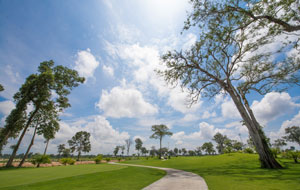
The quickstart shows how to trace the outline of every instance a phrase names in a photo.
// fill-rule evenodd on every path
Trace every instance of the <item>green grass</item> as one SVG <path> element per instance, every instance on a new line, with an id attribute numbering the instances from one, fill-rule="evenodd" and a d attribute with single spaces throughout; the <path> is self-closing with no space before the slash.
<path id="1" fill-rule="evenodd" d="M 164 171 L 146 168 L 131 167 L 116 165 L 101 164 L 97 165 L 94 164 L 90 165 L 65 166 L 46 168 L 26 168 L 16 169 L 0 170 L 0 190 L 54 190 L 66 190 L 70 189 L 75 190 L 101 189 L 105 190 L 122 189 L 126 190 L 135 189 L 141 189 L 159 179 L 165 175 Z"/>
<path id="2" fill-rule="evenodd" d="M 258 156 L 254 154 L 247 154 L 236 153 L 228 155 L 229 154 L 214 156 L 190 157 L 183 157 L 173 158 L 169 160 L 163 161 L 157 159 L 147 160 L 133 160 L 125 162 L 130 163 L 147 165 L 163 167 L 174 168 L 192 172 L 202 176 L 205 180 L 210 190 L 227 190 L 232 189 L 241 190 L 239 189 L 248 190 L 293 190 L 300 189 L 300 164 L 295 164 L 290 160 L 280 160 L 285 167 L 285 169 L 275 170 L 261 169 L 258 160 Z"/>

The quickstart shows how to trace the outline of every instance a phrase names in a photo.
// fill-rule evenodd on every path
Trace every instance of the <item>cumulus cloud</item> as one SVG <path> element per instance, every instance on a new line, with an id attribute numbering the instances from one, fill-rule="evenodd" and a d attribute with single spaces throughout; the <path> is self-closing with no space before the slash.
<path id="1" fill-rule="evenodd" d="M 154 106 L 144 100 L 142 93 L 138 90 L 133 88 L 123 88 L 118 86 L 113 88 L 110 92 L 103 90 L 101 96 L 100 100 L 96 106 L 103 110 L 105 115 L 109 117 L 117 118 L 126 117 L 132 118 L 137 117 L 149 115 L 152 115 L 158 113 L 158 109 Z"/>
<path id="2" fill-rule="evenodd" d="M 221 109 L 223 117 L 233 119 L 240 119 L 241 117 L 233 101 L 231 99 L 229 100 L 225 100 L 221 105 Z"/>
<path id="3" fill-rule="evenodd" d="M 299 110 L 298 114 L 295 115 L 291 120 L 287 120 L 283 122 L 279 130 L 275 132 L 272 132 L 271 131 L 270 136 L 272 140 L 275 140 L 282 137 L 283 136 L 285 136 L 285 130 L 287 127 L 298 126 L 300 125 L 300 112 Z"/>
<path id="4" fill-rule="evenodd" d="M 111 67 L 103 65 L 103 68 L 102 66 L 104 73 L 105 73 L 110 76 L 113 77 L 114 75 L 114 69 Z"/>
<path id="5" fill-rule="evenodd" d="M 291 112 L 294 108 L 299 107 L 300 107 L 300 104 L 298 104 L 294 103 L 292 99 L 288 93 L 284 92 L 281 93 L 277 92 L 273 92 L 266 94 L 262 100 L 260 101 L 253 101 L 252 106 L 253 111 L 259 122 L 266 124 L 270 121 L 271 121 L 283 115 Z"/>
<path id="6" fill-rule="evenodd" d="M 8 100 L 9 101 L 4 101 L 0 102 L 0 113 L 6 116 L 8 115 L 15 106 L 15 105 L 12 101 Z"/>
<path id="7" fill-rule="evenodd" d="M 74 69 L 78 71 L 79 75 L 86 78 L 86 79 L 91 78 L 93 78 L 93 75 L 96 68 L 98 67 L 99 63 L 91 52 L 91 50 L 90 49 L 86 49 L 88 50 L 80 51 L 77 54 L 77 58 L 75 62 L 75 66 Z"/>

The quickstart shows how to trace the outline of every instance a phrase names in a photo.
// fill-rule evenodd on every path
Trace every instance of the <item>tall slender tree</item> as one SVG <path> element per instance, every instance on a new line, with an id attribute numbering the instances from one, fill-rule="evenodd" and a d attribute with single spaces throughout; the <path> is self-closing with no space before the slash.
<path id="1" fill-rule="evenodd" d="M 299 37 L 289 39 L 283 43 L 281 48 L 275 52 L 271 52 L 265 47 L 263 52 L 261 48 L 275 40 L 273 39 L 284 32 L 291 36 L 293 31 L 299 31 L 299 3 L 295 0 L 289 1 L 281 0 L 277 1 L 243 0 L 227 0 L 223 1 L 211 0 L 191 0 L 193 9 L 185 23 L 184 29 L 187 30 L 194 26 L 198 27 L 199 34 L 197 42 L 188 50 L 184 51 L 175 51 L 166 53 L 162 58 L 168 69 L 157 72 L 162 75 L 169 84 L 174 85 L 179 83 L 182 87 L 190 92 L 191 99 L 191 103 L 196 102 L 201 95 L 204 97 L 213 97 L 218 94 L 225 93 L 231 97 L 243 120 L 255 145 L 262 168 L 283 168 L 275 159 L 269 147 L 264 133 L 262 127 L 258 122 L 246 97 L 251 91 L 255 91 L 260 94 L 264 95 L 272 90 L 284 90 L 288 85 L 299 84 L 299 76 L 300 62 L 297 53 L 288 56 L 287 51 L 293 50 L 298 51 L 296 48 L 299 44 Z M 266 34 L 260 35 L 265 28 Z M 274 60 L 271 56 L 281 57 Z"/>
<path id="2" fill-rule="evenodd" d="M 160 153 L 159 157 L 161 158 L 162 154 L 162 140 L 164 136 L 171 136 L 173 133 L 169 131 L 169 129 L 166 125 L 160 124 L 162 125 L 153 125 L 151 129 L 153 133 L 150 137 L 150 138 L 159 139 L 160 143 Z"/>
<path id="3" fill-rule="evenodd" d="M 77 161 L 79 161 L 80 157 L 82 152 L 89 152 L 91 150 L 90 137 L 90 133 L 89 133 L 85 131 L 82 131 L 78 132 L 73 136 L 71 140 L 68 141 L 71 151 L 72 152 L 77 151 L 78 153 L 77 157 Z"/>
<path id="4" fill-rule="evenodd" d="M 131 139 L 130 138 L 125 140 L 126 145 L 127 157 L 129 155 L 130 147 L 132 144 L 133 143 Z"/>
<path id="5" fill-rule="evenodd" d="M 0 150 L 7 142 L 8 138 L 12 137 L 14 138 L 18 136 L 21 131 L 22 132 L 8 162 L 7 161 L 6 167 L 10 167 L 15 157 L 21 143 L 24 137 L 26 132 L 31 125 L 33 121 L 37 116 L 39 111 L 41 110 L 50 103 L 54 105 L 53 109 L 60 111 L 70 106 L 67 96 L 73 88 L 84 82 L 84 78 L 80 77 L 76 71 L 63 66 L 54 66 L 53 60 L 40 63 L 37 74 L 33 74 L 29 76 L 19 90 L 14 96 L 14 100 L 16 104 L 16 106 L 8 116 L 6 119 L 6 123 L 0 135 L 2 137 L 0 143 Z M 30 103 L 33 107 L 33 110 L 29 113 L 26 112 L 27 108 Z M 53 98 L 52 93 L 54 92 L 57 94 L 57 98 Z"/>
<path id="6" fill-rule="evenodd" d="M 135 147 L 138 152 L 138 157 L 140 155 L 140 151 L 142 147 L 143 143 L 141 139 L 140 138 L 136 138 L 135 141 L 136 144 Z"/>

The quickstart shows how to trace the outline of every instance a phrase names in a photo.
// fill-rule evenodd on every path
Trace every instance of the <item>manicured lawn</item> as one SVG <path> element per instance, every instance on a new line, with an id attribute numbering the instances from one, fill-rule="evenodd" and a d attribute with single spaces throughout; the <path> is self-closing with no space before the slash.
<path id="1" fill-rule="evenodd" d="M 295 164 L 290 160 L 280 160 L 286 169 L 276 170 L 261 169 L 258 160 L 258 155 L 250 154 L 235 153 L 228 155 L 229 154 L 213 156 L 191 157 L 185 157 L 171 158 L 170 160 L 162 161 L 157 159 L 153 160 L 133 160 L 125 162 L 130 163 L 147 165 L 174 168 L 196 173 L 204 178 L 210 190 L 226 190 L 230 189 L 243 190 L 276 190 L 274 189 L 283 190 L 293 190 L 300 189 L 300 164 Z"/>
<path id="2" fill-rule="evenodd" d="M 98 165 L 93 164 L 91 165 L 64 166 L 47 168 L 26 168 L 18 169 L 0 170 L 0 190 L 72 190 L 102 189 L 104 190 L 123 189 L 141 189 L 159 179 L 165 175 L 164 171 L 146 168 L 130 167 L 115 165 L 102 164 Z"/>

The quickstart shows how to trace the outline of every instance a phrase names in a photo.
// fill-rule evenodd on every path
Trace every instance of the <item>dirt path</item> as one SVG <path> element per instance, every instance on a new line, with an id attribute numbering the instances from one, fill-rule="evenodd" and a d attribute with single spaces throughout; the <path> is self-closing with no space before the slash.
<path id="1" fill-rule="evenodd" d="M 193 173 L 175 169 L 149 166 L 139 165 L 130 164 L 110 163 L 113 164 L 117 164 L 130 166 L 151 168 L 165 170 L 167 173 L 167 175 L 159 180 L 144 188 L 143 190 L 169 190 L 167 189 L 174 190 L 208 190 L 207 184 L 206 183 L 203 178 L 198 175 Z"/>

